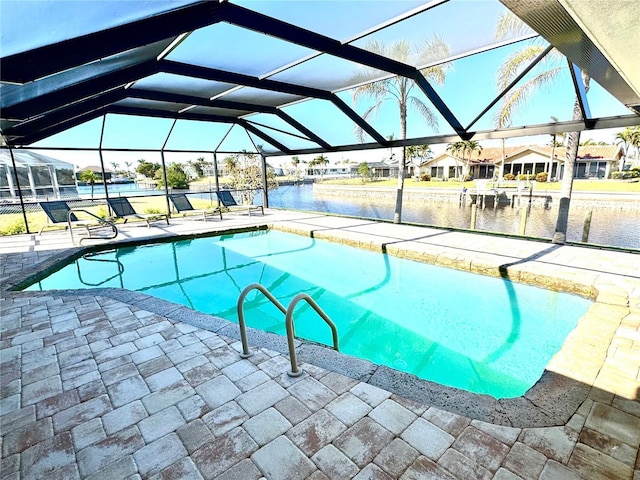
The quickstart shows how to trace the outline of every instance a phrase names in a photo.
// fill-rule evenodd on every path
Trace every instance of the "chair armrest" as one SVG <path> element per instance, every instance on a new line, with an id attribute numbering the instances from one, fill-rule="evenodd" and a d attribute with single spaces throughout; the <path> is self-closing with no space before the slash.
<path id="1" fill-rule="evenodd" d="M 110 219 L 106 219 L 98 216 L 84 209 L 80 209 L 76 208 L 74 209 L 70 209 L 68 213 L 68 217 L 67 219 L 70 226 L 72 221 L 71 219 L 71 215 L 76 212 L 82 212 L 94 218 L 98 223 L 102 224 L 106 224 L 112 226 L 114 226 L 113 221 Z M 81 222 L 83 220 L 77 219 Z"/>
<path id="2" fill-rule="evenodd" d="M 102 227 L 110 227 L 113 233 L 109 236 L 100 236 L 92 237 L 91 232 L 91 225 L 87 224 L 90 220 L 85 221 L 78 219 L 77 222 L 87 230 L 88 237 L 80 239 L 80 243 L 87 238 L 94 238 L 113 239 L 118 235 L 118 231 L 114 223 L 109 219 L 105 219 L 94 214 L 84 209 L 70 209 L 67 217 L 68 227 L 72 242 L 75 246 L 75 241 L 73 233 L 73 225 L 74 221 L 70 219 L 74 212 L 82 212 L 93 218 L 98 225 L 93 225 L 93 230 Z"/>

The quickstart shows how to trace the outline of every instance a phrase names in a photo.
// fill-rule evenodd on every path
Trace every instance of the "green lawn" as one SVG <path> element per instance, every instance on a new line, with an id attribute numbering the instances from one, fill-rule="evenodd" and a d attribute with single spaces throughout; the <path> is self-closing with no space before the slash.
<path id="1" fill-rule="evenodd" d="M 640 193 L 640 181 L 602 180 L 575 180 L 574 185 L 574 192 L 601 192 Z M 405 188 L 428 188 L 451 189 L 459 190 L 463 187 L 470 189 L 477 187 L 474 181 L 461 183 L 453 181 L 445 182 L 435 181 L 423 182 L 412 179 L 405 179 Z M 0 214 L 0 235 L 8 235 L 24 232 L 23 218 L 22 214 Z M 339 180 L 327 180 L 322 183 L 330 185 L 348 185 L 354 188 L 365 187 L 395 187 L 397 183 L 396 178 L 363 183 L 360 178 Z M 134 207 L 138 212 L 166 211 L 166 203 L 163 196 L 154 196 L 152 197 L 136 197 Z M 37 232 L 46 222 L 46 216 L 41 211 L 27 213 L 30 232 Z M 561 182 L 547 182 L 535 184 L 534 192 L 559 191 L 561 186 Z M 194 208 L 209 208 L 211 203 L 207 200 L 191 198 Z M 100 216 L 106 216 L 106 206 L 88 208 L 94 213 Z M 210 177 L 193 183 L 204 185 L 214 184 L 214 180 Z"/>
<path id="2" fill-rule="evenodd" d="M 145 213 L 166 212 L 166 201 L 164 196 L 150 196 L 148 197 L 129 197 L 133 207 L 138 213 Z M 0 235 L 9 235 L 13 234 L 24 233 L 24 219 L 22 213 L 0 214 Z M 27 219 L 30 232 L 38 232 L 42 226 L 47 224 L 47 218 L 43 211 L 39 210 L 27 213 Z M 108 213 L 105 201 L 104 204 L 83 208 L 100 217 L 107 217 Z M 195 208 L 206 208 L 209 204 L 207 200 L 193 199 L 192 203 Z M 90 216 L 78 213 L 79 219 L 90 219 Z M 56 228 L 60 229 L 64 229 L 65 225 L 52 225 L 50 229 Z"/>

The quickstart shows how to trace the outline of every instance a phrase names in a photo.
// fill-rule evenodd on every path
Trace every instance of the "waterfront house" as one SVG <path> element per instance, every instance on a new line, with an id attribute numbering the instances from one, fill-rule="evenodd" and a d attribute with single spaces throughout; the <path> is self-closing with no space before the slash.
<path id="1" fill-rule="evenodd" d="M 499 147 L 483 148 L 481 152 L 473 152 L 468 159 L 463 159 L 446 152 L 424 162 L 420 166 L 420 174 L 428 174 L 433 179 L 447 180 L 460 177 L 462 175 L 469 175 L 476 179 L 490 179 L 496 176 L 501 179 L 507 174 L 535 174 L 547 171 L 549 180 L 562 180 L 566 158 L 566 146 L 554 147 L 547 145 L 533 145 L 531 146 Z M 580 179 L 595 179 L 610 178 L 611 172 L 618 170 L 622 156 L 622 148 L 617 145 L 585 145 L 579 147 L 578 156 L 574 177 Z"/>
<path id="2" fill-rule="evenodd" d="M 99 179 L 97 183 L 102 183 L 102 173 L 103 171 L 101 165 L 89 165 L 91 166 L 83 167 L 78 169 L 75 174 L 78 185 L 84 185 L 84 183 L 78 180 L 81 172 L 89 170 L 96 175 Z M 110 182 L 115 173 L 115 171 L 105 167 L 104 170 L 104 177 L 107 182 Z"/>

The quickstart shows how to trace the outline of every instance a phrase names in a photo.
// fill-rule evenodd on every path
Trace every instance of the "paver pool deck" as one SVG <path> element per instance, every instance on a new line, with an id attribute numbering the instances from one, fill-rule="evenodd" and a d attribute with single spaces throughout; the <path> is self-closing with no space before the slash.
<path id="1" fill-rule="evenodd" d="M 238 325 L 162 300 L 121 289 L 21 292 L 10 289 L 62 259 L 79 252 L 64 231 L 0 238 L 1 321 L 0 326 L 0 439 L 2 479 L 263 479 L 564 479 L 640 479 L 640 401 L 640 258 L 638 254 L 340 217 L 267 209 L 264 216 L 225 215 L 222 221 L 172 219 L 170 226 L 122 225 L 114 243 L 226 231 L 258 225 L 308 235 L 441 265 L 588 296 L 595 301 L 548 367 L 540 381 L 523 397 L 501 401 L 445 387 L 303 342 L 297 342 L 298 359 L 305 374 L 295 378 L 286 375 L 290 367 L 285 339 L 250 329 L 249 340 L 254 356 L 241 359 Z"/>

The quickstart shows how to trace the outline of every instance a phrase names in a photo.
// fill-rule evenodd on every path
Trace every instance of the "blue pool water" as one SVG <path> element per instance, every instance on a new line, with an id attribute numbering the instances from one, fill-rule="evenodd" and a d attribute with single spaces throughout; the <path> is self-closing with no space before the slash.
<path id="1" fill-rule="evenodd" d="M 104 287 L 117 287 L 142 292 L 237 322 L 236 302 L 241 291 L 250 283 L 262 283 L 285 307 L 300 291 L 311 295 L 337 325 L 342 352 L 444 384 L 500 398 L 519 397 L 539 379 L 545 367 L 592 302 L 580 297 L 515 283 L 502 279 L 467 273 L 277 231 L 261 231 L 118 249 L 79 259 L 28 288 L 38 290 Z M 285 335 L 284 316 L 260 292 L 253 292 L 245 300 L 246 325 Z M 297 336 L 331 345 L 331 331 L 309 306 L 300 303 L 294 315 Z"/>

